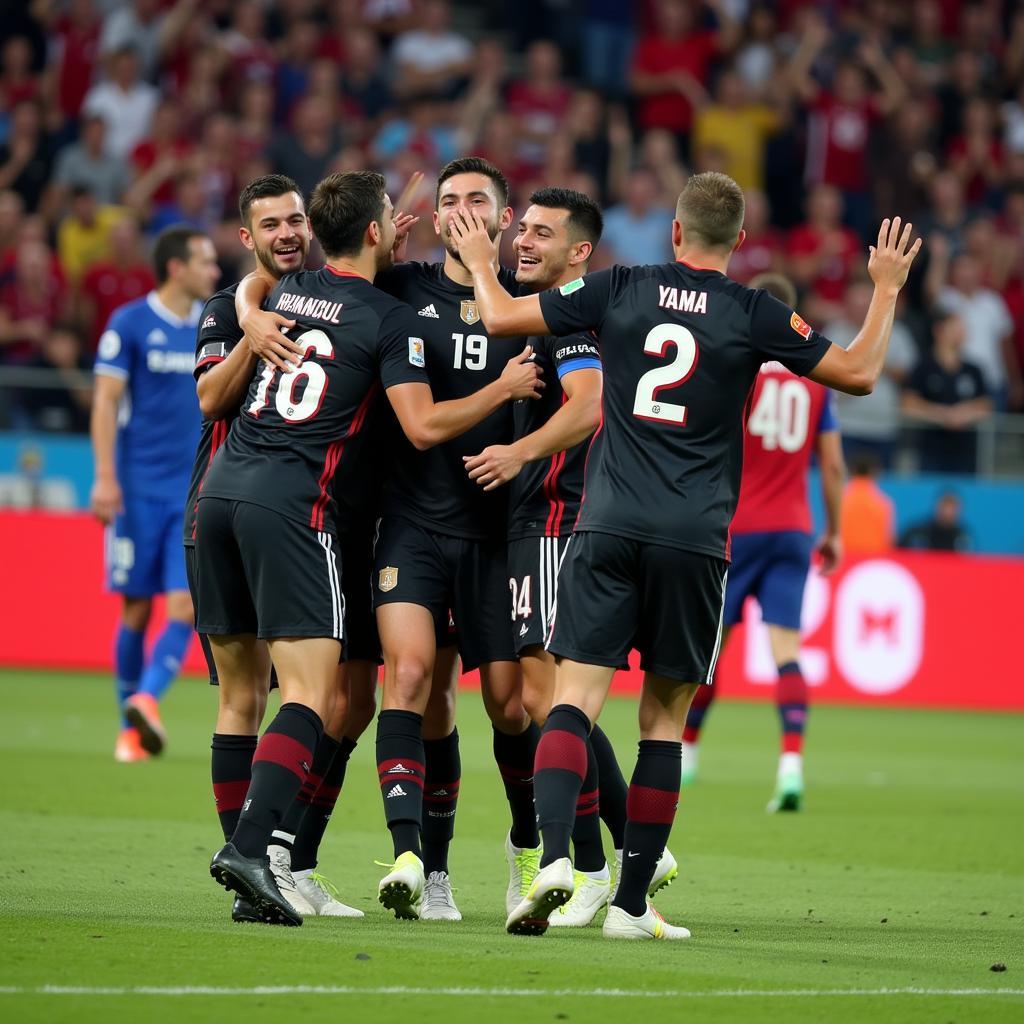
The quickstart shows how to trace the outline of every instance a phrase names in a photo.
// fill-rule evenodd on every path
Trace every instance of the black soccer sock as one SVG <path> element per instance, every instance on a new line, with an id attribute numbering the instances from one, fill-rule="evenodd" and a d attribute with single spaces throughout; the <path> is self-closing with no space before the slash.
<path id="1" fill-rule="evenodd" d="M 312 776 L 317 770 L 322 748 L 326 748 L 323 753 L 322 775 L 316 788 L 308 798 L 307 806 L 298 828 L 292 850 L 291 863 L 293 872 L 314 869 L 317 865 L 319 848 L 343 785 L 348 762 L 356 743 L 345 736 L 338 742 L 325 734 L 317 750 Z"/>
<path id="2" fill-rule="evenodd" d="M 575 822 L 577 802 L 587 770 L 587 740 L 591 723 L 580 709 L 571 705 L 558 705 L 552 709 L 544 726 L 536 754 L 534 784 L 537 818 L 543 843 L 542 867 L 569 855 L 570 836 Z"/>
<path id="3" fill-rule="evenodd" d="M 594 724 L 589 739 L 597 765 L 597 773 L 599 797 L 599 813 L 610 833 L 615 850 L 621 850 L 624 838 L 628 788 L 610 741 L 599 725 Z"/>
<path id="4" fill-rule="evenodd" d="M 215 805 L 225 839 L 227 842 L 235 830 L 251 781 L 252 763 L 258 740 L 257 735 L 236 735 L 215 733 L 212 738 L 211 749 L 211 772 Z"/>
<path id="5" fill-rule="evenodd" d="M 455 817 L 461 778 L 461 765 L 458 730 L 454 728 L 450 735 L 440 740 L 424 740 L 425 764 L 424 802 L 422 828 L 422 841 L 424 870 L 428 877 L 431 872 L 448 872 L 448 849 L 454 834 Z"/>
<path id="6" fill-rule="evenodd" d="M 598 769 L 595 754 L 588 741 L 587 746 L 587 768 L 576 806 L 576 815 L 572 836 L 574 866 L 577 870 L 587 872 L 598 872 L 607 865 L 602 844 L 599 812 Z"/>
<path id="7" fill-rule="evenodd" d="M 387 825 L 392 835 L 395 857 L 410 851 L 421 856 L 420 839 L 425 769 L 425 756 L 422 735 L 422 716 L 413 712 L 400 710 L 383 710 L 378 715 L 376 750 L 378 774 Z"/>
<path id="8" fill-rule="evenodd" d="M 312 766 L 292 804 L 289 808 L 278 828 L 273 831 L 271 842 L 275 845 L 279 845 L 293 852 L 301 828 L 315 793 L 323 781 L 323 777 L 337 749 L 337 741 L 324 732 L 315 751 Z M 294 868 L 294 858 L 292 864 Z"/>
<path id="9" fill-rule="evenodd" d="M 278 827 L 309 772 L 323 729 L 321 718 L 309 707 L 293 702 L 283 704 L 256 747 L 252 764 L 252 779 L 241 815 L 231 841 L 244 857 L 264 856 L 272 832 Z"/>
<path id="10" fill-rule="evenodd" d="M 681 773 L 681 742 L 642 740 L 639 744 L 637 763 L 628 792 L 627 811 L 628 815 L 620 881 L 613 903 L 634 916 L 639 916 L 646 912 L 648 889 L 658 861 L 668 841 L 678 802 Z"/>
<path id="11" fill-rule="evenodd" d="M 493 753 L 500 772 L 511 813 L 510 841 L 514 847 L 534 849 L 540 844 L 534 801 L 534 765 L 540 734 L 536 724 L 531 721 L 525 730 L 517 735 L 508 735 L 493 727 Z"/>

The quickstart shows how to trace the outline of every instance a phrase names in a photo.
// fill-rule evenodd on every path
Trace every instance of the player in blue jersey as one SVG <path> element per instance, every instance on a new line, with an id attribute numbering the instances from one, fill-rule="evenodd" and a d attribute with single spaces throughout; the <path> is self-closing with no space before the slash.
<path id="1" fill-rule="evenodd" d="M 160 752 L 166 742 L 157 704 L 177 673 L 193 633 L 193 609 L 187 586 L 181 528 L 194 453 L 199 439 L 201 419 L 193 377 L 196 329 L 203 302 L 210 296 L 220 274 L 212 241 L 191 227 L 171 227 L 157 237 L 153 258 L 158 287 L 147 295 L 114 311 L 98 345 L 91 431 L 96 474 L 91 496 L 91 510 L 107 528 L 106 553 L 108 587 L 124 599 L 115 644 L 116 686 L 123 723 L 114 752 L 118 761 L 138 761 Z M 166 594 L 167 623 L 145 663 L 144 637 L 156 594 Z"/>

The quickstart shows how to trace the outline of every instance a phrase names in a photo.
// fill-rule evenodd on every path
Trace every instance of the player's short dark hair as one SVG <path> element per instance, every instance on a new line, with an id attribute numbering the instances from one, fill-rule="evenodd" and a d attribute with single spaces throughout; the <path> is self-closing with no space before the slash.
<path id="1" fill-rule="evenodd" d="M 373 221 L 381 221 L 384 209 L 385 179 L 381 174 L 369 170 L 330 174 L 317 184 L 312 193 L 308 210 L 312 228 L 325 254 L 330 258 L 358 255 L 362 250 L 366 230 Z"/>
<path id="2" fill-rule="evenodd" d="M 682 224 L 686 237 L 710 248 L 732 248 L 735 244 L 743 223 L 745 205 L 742 189 L 730 176 L 719 172 L 704 172 L 691 177 L 680 194 L 677 204 L 676 217 Z"/>
<path id="3" fill-rule="evenodd" d="M 171 260 L 189 261 L 190 255 L 189 242 L 194 238 L 202 238 L 207 237 L 204 232 L 194 227 L 184 224 L 170 226 L 159 233 L 155 242 L 152 256 L 154 271 L 158 284 L 163 285 L 169 278 L 169 265 Z"/>
<path id="4" fill-rule="evenodd" d="M 435 196 L 435 209 L 439 204 L 442 185 L 451 178 L 459 174 L 472 173 L 483 175 L 490 178 L 495 188 L 500 208 L 504 209 L 509 206 L 510 190 L 508 182 L 501 170 L 488 161 L 480 157 L 471 156 L 454 159 L 443 167 L 439 174 Z"/>
<path id="5" fill-rule="evenodd" d="M 771 272 L 765 272 L 754 277 L 749 283 L 750 288 L 763 289 L 792 309 L 797 305 L 797 289 L 791 280 L 783 274 Z"/>
<path id="6" fill-rule="evenodd" d="M 252 204 L 257 200 L 285 195 L 295 191 L 304 205 L 305 200 L 300 187 L 289 177 L 279 174 L 267 174 L 251 180 L 241 191 L 238 199 L 240 219 L 247 228 L 251 227 L 250 213 Z"/>
<path id="7" fill-rule="evenodd" d="M 568 211 L 567 227 L 576 241 L 589 241 L 595 249 L 600 240 L 603 229 L 603 215 L 597 203 L 584 193 L 573 189 L 558 187 L 544 187 L 533 192 L 530 197 L 531 204 L 547 208 L 564 209 Z"/>

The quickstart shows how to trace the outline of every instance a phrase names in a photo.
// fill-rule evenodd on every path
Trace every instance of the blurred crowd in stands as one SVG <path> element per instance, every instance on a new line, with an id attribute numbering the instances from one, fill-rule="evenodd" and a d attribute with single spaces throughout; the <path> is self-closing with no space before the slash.
<path id="1" fill-rule="evenodd" d="M 975 471 L 977 425 L 995 412 L 1024 410 L 1024 5 L 990 0 L 820 0 L 530 0 L 454 3 L 443 0 L 23 0 L 7 7 L 0 36 L 0 367 L 53 367 L 52 387 L 19 389 L 6 410 L 6 425 L 81 431 L 87 425 L 89 392 L 74 371 L 88 367 L 110 310 L 152 288 L 147 246 L 161 228 L 180 221 L 203 228 L 215 240 L 227 284 L 249 268 L 237 234 L 236 192 L 248 179 L 273 170 L 289 174 L 307 191 L 328 172 L 374 166 L 385 173 L 394 196 L 415 169 L 431 172 L 456 154 L 483 154 L 506 171 L 519 212 L 536 186 L 555 183 L 582 189 L 606 205 L 606 231 L 592 267 L 669 259 L 669 226 L 678 192 L 691 172 L 716 168 L 732 175 L 747 191 L 746 242 L 729 269 L 742 282 L 765 270 L 785 271 L 801 289 L 800 313 L 840 345 L 852 341 L 870 298 L 865 249 L 882 215 L 910 217 L 926 239 L 926 253 L 902 301 L 885 376 L 872 397 L 842 400 L 839 416 L 851 450 L 890 468 L 903 424 L 913 423 L 918 466 L 926 470 Z M 409 257 L 430 260 L 440 254 L 430 217 L 432 192 L 424 188 Z"/>

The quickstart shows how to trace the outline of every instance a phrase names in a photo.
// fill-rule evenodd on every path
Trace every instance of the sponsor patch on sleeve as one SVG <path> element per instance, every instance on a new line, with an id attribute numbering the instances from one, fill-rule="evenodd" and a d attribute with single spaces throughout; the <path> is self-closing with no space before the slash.
<path id="1" fill-rule="evenodd" d="M 583 278 L 579 278 L 562 285 L 559 289 L 560 295 L 567 296 L 580 289 L 585 286 L 585 282 Z"/>
<path id="2" fill-rule="evenodd" d="M 408 360 L 411 365 L 421 368 L 425 368 L 424 343 L 422 339 L 413 337 L 408 338 L 409 351 Z"/>
<path id="3" fill-rule="evenodd" d="M 792 312 L 790 323 L 791 326 L 794 331 L 808 340 L 812 332 L 812 327 L 807 323 L 795 312 Z"/>

